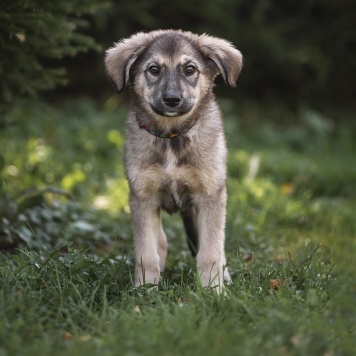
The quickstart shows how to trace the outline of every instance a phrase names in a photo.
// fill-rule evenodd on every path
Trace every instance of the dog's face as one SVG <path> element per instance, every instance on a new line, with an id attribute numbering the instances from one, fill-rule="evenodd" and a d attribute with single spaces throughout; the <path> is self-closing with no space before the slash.
<path id="1" fill-rule="evenodd" d="M 181 116 L 187 114 L 193 110 L 196 105 L 198 100 L 204 96 L 211 86 L 213 80 L 217 73 L 217 68 L 213 61 L 205 59 L 202 54 L 187 41 L 183 38 L 175 36 L 171 35 L 161 37 L 152 43 L 132 67 L 130 72 L 133 89 L 144 102 L 145 108 L 159 115 L 169 117 Z"/>
<path id="2" fill-rule="evenodd" d="M 242 55 L 230 43 L 224 40 L 204 35 L 200 36 L 188 32 L 168 30 L 166 31 L 155 31 L 148 33 L 139 33 L 119 43 L 114 47 L 108 50 L 105 61 L 108 76 L 115 86 L 118 92 L 122 91 L 127 83 L 130 83 L 140 105 L 148 112 L 155 116 L 174 117 L 181 117 L 193 112 L 201 100 L 212 88 L 214 79 L 220 72 L 228 84 L 234 86 L 242 64 Z"/>

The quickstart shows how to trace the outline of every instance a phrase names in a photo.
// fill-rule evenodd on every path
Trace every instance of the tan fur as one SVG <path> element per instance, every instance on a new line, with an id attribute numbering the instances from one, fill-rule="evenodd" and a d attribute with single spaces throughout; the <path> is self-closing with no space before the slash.
<path id="1" fill-rule="evenodd" d="M 106 52 L 105 64 L 109 78 L 119 93 L 129 84 L 132 96 L 132 105 L 126 132 L 125 155 L 125 165 L 130 188 L 130 205 L 133 223 L 136 259 L 135 282 L 137 286 L 146 283 L 158 284 L 160 276 L 160 271 L 164 270 L 167 253 L 167 240 L 161 223 L 160 212 L 162 208 L 171 213 L 178 210 L 182 211 L 186 222 L 196 220 L 199 232 L 199 247 L 197 255 L 197 266 L 202 285 L 216 287 L 217 292 L 222 291 L 223 279 L 230 281 L 224 250 L 224 235 L 226 208 L 226 157 L 227 153 L 221 115 L 212 91 L 214 79 L 220 73 L 228 85 L 234 86 L 242 66 L 242 57 L 239 51 L 225 40 L 205 35 L 199 35 L 178 30 L 160 30 L 147 33 L 139 33 L 117 43 Z M 180 136 L 173 138 L 160 138 L 155 135 L 178 131 Z M 192 213 L 193 220 L 187 218 L 188 211 Z M 152 66 L 158 68 L 158 73 L 153 71 Z M 142 127 L 150 127 L 151 133 Z M 189 125 L 196 120 L 194 127 Z"/>

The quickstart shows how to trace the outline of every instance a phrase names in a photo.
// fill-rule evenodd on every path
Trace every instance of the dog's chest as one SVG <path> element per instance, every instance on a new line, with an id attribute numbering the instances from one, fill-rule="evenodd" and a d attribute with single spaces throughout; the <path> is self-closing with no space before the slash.
<path id="1" fill-rule="evenodd" d="M 192 194 L 194 194 L 194 184 L 192 171 L 194 170 L 194 167 L 180 164 L 178 155 L 169 147 L 165 153 L 165 163 L 162 167 L 162 172 L 163 178 L 161 186 L 158 193 L 161 206 L 169 213 L 172 213 L 185 207 L 186 206 L 191 204 L 192 198 Z"/>
<path id="2" fill-rule="evenodd" d="M 181 136 L 181 140 L 168 139 L 149 146 L 141 147 L 140 159 L 141 165 L 134 158 L 138 155 L 132 155 L 132 151 L 127 150 L 127 172 L 131 189 L 139 196 L 146 200 L 151 200 L 158 204 L 164 209 L 171 213 L 196 203 L 202 197 L 212 195 L 217 188 L 224 182 L 224 172 L 223 165 L 224 159 L 218 159 L 219 155 L 222 157 L 218 149 L 215 155 L 206 148 L 201 150 L 201 145 L 186 139 L 183 141 Z M 214 160 L 218 161 L 213 164 Z"/>
<path id="3" fill-rule="evenodd" d="M 165 155 L 165 164 L 163 167 L 164 171 L 167 175 L 172 176 L 172 171 L 177 168 L 178 160 L 178 158 L 171 148 L 168 148 Z M 171 178 L 174 178 L 174 174 L 173 177 Z"/>

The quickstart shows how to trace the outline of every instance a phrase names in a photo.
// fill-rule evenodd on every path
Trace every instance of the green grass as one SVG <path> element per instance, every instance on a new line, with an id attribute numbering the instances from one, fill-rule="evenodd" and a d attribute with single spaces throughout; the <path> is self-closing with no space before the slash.
<path id="1" fill-rule="evenodd" d="M 280 128 L 264 123 L 246 128 L 241 125 L 249 113 L 238 118 L 227 110 L 226 126 L 229 148 L 228 204 L 226 250 L 233 283 L 221 297 L 198 286 L 194 260 L 189 255 L 181 222 L 177 216 L 164 215 L 164 225 L 170 243 L 167 268 L 158 291 L 132 287 L 133 260 L 131 232 L 122 159 L 123 128 L 125 112 L 113 110 L 115 103 L 111 100 L 100 109 L 88 100 L 66 103 L 60 110 L 28 102 L 18 103 L 7 119 L 11 124 L 0 136 L 1 213 L 0 246 L 3 251 L 0 257 L 0 355 L 64 354 L 69 355 L 93 354 L 164 355 L 261 355 L 350 355 L 354 353 L 356 332 L 355 284 L 356 222 L 356 197 L 355 132 L 353 127 L 331 127 L 321 116 L 303 114 L 303 125 Z M 280 287 L 272 288 L 277 279 Z"/>

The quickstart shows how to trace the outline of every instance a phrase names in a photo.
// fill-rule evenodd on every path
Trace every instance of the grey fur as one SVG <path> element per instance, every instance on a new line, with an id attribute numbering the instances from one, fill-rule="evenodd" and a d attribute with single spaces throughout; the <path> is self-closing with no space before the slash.
<path id="1" fill-rule="evenodd" d="M 135 285 L 159 282 L 160 272 L 164 269 L 167 252 L 167 243 L 160 216 L 160 210 L 164 209 L 171 213 L 180 210 L 190 242 L 190 247 L 193 253 L 197 252 L 197 266 L 202 285 L 215 287 L 219 293 L 223 285 L 223 279 L 230 281 L 224 252 L 226 204 L 226 147 L 221 114 L 213 93 L 214 79 L 220 73 L 229 86 L 234 86 L 242 65 L 242 54 L 230 43 L 222 39 L 175 30 L 160 30 L 147 33 L 138 33 L 117 43 L 106 52 L 105 63 L 108 77 L 120 93 L 129 83 L 132 102 L 126 133 L 125 154 L 125 165 L 130 188 L 130 203 L 133 225 L 136 258 Z M 160 138 L 143 129 L 144 125 L 157 134 L 182 133 L 197 116 L 197 121 L 193 127 L 182 135 L 172 138 Z"/>

